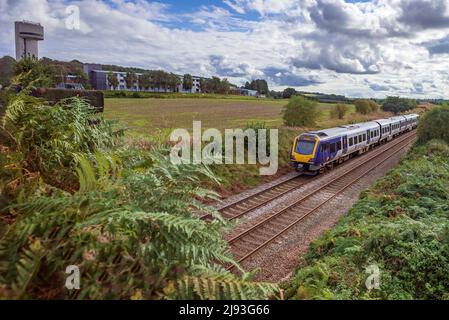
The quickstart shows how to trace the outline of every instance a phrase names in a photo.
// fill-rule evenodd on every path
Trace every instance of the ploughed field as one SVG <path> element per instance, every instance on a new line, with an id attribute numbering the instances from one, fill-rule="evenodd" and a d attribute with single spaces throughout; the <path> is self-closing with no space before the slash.
<path id="1" fill-rule="evenodd" d="M 138 134 L 153 134 L 155 129 L 164 129 L 181 128 L 192 129 L 192 120 L 202 120 L 202 128 L 216 128 L 220 129 L 231 128 L 244 128 L 248 122 L 265 122 L 268 127 L 278 127 L 282 125 L 282 108 L 289 100 L 277 100 L 247 99 L 243 100 L 235 99 L 157 99 L 154 98 L 142 99 L 107 98 L 105 102 L 105 118 L 119 120 L 121 124 L 129 128 L 131 132 Z M 329 121 L 329 115 L 333 104 L 319 104 L 319 109 L 321 113 L 319 124 L 323 125 Z M 349 114 L 356 112 L 354 107 L 350 106 Z"/>

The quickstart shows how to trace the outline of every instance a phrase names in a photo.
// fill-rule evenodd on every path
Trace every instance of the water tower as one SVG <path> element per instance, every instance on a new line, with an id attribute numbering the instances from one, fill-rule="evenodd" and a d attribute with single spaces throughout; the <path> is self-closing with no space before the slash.
<path id="1" fill-rule="evenodd" d="M 20 60 L 24 57 L 33 57 L 38 58 L 38 41 L 44 40 L 44 28 L 39 23 L 35 23 L 26 21 L 15 21 L 15 33 L 16 55 L 16 60 Z"/>

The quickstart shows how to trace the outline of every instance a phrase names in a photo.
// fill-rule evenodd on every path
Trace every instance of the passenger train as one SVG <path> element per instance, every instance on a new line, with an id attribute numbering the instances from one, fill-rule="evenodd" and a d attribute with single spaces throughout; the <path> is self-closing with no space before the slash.
<path id="1" fill-rule="evenodd" d="M 397 136 L 406 132 L 414 130 L 418 125 L 419 115 L 415 114 L 399 116 L 367 122 L 337 127 L 328 129 L 305 133 L 295 138 L 291 152 L 291 162 L 293 167 L 299 172 L 310 174 L 316 174 L 324 172 L 327 169 L 332 169 L 334 165 L 339 164 L 349 159 L 353 156 L 361 154 L 380 144 L 384 143 L 391 140 Z"/>

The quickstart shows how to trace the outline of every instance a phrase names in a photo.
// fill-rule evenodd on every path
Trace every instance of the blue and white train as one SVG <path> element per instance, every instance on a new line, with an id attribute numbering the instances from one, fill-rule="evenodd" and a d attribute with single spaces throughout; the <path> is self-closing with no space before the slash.
<path id="1" fill-rule="evenodd" d="M 406 132 L 414 130 L 418 125 L 419 115 L 415 114 L 399 116 L 362 123 L 342 126 L 328 129 L 305 133 L 295 138 L 291 152 L 291 161 L 292 165 L 297 171 L 307 173 L 316 173 L 323 172 L 327 169 L 332 169 L 334 165 L 339 164 L 351 158 L 352 156 L 362 154 L 378 145 L 391 140 L 397 136 Z"/>

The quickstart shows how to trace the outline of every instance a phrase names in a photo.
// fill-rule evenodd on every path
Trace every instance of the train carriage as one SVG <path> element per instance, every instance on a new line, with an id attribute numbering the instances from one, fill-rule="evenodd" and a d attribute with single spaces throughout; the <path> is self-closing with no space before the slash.
<path id="1" fill-rule="evenodd" d="M 379 119 L 374 121 L 380 125 L 380 143 L 389 141 L 393 139 L 392 128 L 391 129 L 392 121 L 389 119 Z"/>
<path id="2" fill-rule="evenodd" d="M 361 154 L 381 143 L 389 141 L 400 134 L 413 129 L 417 127 L 418 123 L 419 115 L 413 114 L 412 115 L 393 117 L 388 119 L 380 119 L 373 121 L 305 133 L 297 137 L 292 145 L 291 156 L 291 163 L 299 172 L 312 173 L 322 172 L 327 168 L 331 168 L 335 165 L 348 160 L 351 156 Z"/>

